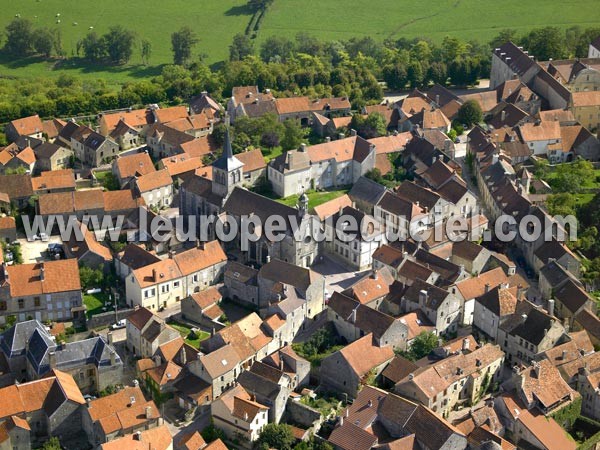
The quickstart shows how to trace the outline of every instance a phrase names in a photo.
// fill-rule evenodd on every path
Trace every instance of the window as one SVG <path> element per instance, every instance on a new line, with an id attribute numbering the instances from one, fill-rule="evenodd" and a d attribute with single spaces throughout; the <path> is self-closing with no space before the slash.
<path id="1" fill-rule="evenodd" d="M 34 306 L 36 307 L 40 307 L 41 302 L 40 301 L 40 297 L 34 297 Z"/>
<path id="2" fill-rule="evenodd" d="M 24 299 L 18 299 L 18 308 L 20 309 L 24 309 Z"/>
<path id="3" fill-rule="evenodd" d="M 7 305 L 6 301 L 0 301 L 0 311 L 6 311 L 7 309 Z"/>
<path id="4" fill-rule="evenodd" d="M 174 285 L 174 288 L 178 288 L 180 286 L 180 282 L 179 281 L 175 281 L 173 285 Z"/>
<path id="5" fill-rule="evenodd" d="M 164 295 L 164 293 L 168 293 L 169 291 L 169 285 L 167 284 L 165 285 L 163 285 L 161 289 L 161 291 Z"/>

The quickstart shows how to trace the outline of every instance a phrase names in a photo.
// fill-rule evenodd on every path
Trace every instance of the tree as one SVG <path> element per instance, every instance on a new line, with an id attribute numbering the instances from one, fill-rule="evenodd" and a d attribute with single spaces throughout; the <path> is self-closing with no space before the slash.
<path id="1" fill-rule="evenodd" d="M 350 127 L 358 132 L 356 133 L 365 139 L 370 139 L 385 135 L 387 131 L 387 126 L 385 118 L 379 112 L 375 112 L 368 115 L 366 118 L 359 114 L 354 114 L 351 121 Z"/>
<path id="2" fill-rule="evenodd" d="M 97 62 L 105 58 L 107 54 L 106 41 L 99 36 L 95 31 L 90 32 L 81 40 L 77 43 L 78 53 L 80 48 L 83 53 L 84 57 L 90 61 Z"/>
<path id="3" fill-rule="evenodd" d="M 135 33 L 119 25 L 109 27 L 109 32 L 102 37 L 105 43 L 106 51 L 110 60 L 114 64 L 120 64 L 128 62 L 131 57 L 133 50 L 133 46 L 135 39 Z"/>
<path id="4" fill-rule="evenodd" d="M 280 145 L 280 140 L 279 136 L 276 132 L 272 131 L 266 131 L 261 137 L 261 145 L 267 148 L 271 149 Z"/>
<path id="5" fill-rule="evenodd" d="M 497 48 L 510 41 L 515 42 L 517 41 L 517 31 L 513 29 L 503 29 L 490 41 L 489 46 L 492 50 L 493 49 Z"/>
<path id="6" fill-rule="evenodd" d="M 254 44 L 252 40 L 246 35 L 242 33 L 239 33 L 234 36 L 233 41 L 229 48 L 230 52 L 230 61 L 237 61 L 242 60 L 246 57 L 252 55 L 254 52 Z"/>
<path id="7" fill-rule="evenodd" d="M 47 28 L 40 28 L 33 31 L 32 36 L 32 44 L 34 49 L 36 53 L 40 54 L 46 57 L 50 57 L 52 53 L 55 48 L 55 35 Z"/>
<path id="8" fill-rule="evenodd" d="M 172 49 L 174 58 L 174 63 L 177 65 L 184 65 L 190 60 L 193 48 L 199 41 L 194 31 L 189 26 L 184 26 L 178 31 L 172 33 L 171 38 Z"/>
<path id="9" fill-rule="evenodd" d="M 474 100 L 468 100 L 460 107 L 457 116 L 458 121 L 462 124 L 466 124 L 469 128 L 475 124 L 480 123 L 483 119 L 483 113 L 480 105 Z"/>
<path id="10" fill-rule="evenodd" d="M 421 359 L 426 356 L 434 349 L 438 347 L 438 337 L 433 333 L 424 331 L 417 335 L 414 339 L 410 347 L 410 353 L 415 360 Z"/>
<path id="11" fill-rule="evenodd" d="M 398 62 L 399 63 L 387 65 L 383 69 L 383 78 L 387 85 L 389 89 L 397 90 L 401 90 L 405 87 L 408 81 L 408 76 L 407 71 L 405 67 L 402 63 Z"/>
<path id="12" fill-rule="evenodd" d="M 284 126 L 284 130 L 283 137 L 281 141 L 281 145 L 284 150 L 288 150 L 298 148 L 302 142 L 305 136 L 305 133 L 300 124 L 297 120 L 290 119 L 286 119 L 283 124 Z"/>
<path id="13" fill-rule="evenodd" d="M 565 43 L 565 38 L 562 31 L 557 27 L 548 26 L 546 27 L 533 29 L 530 33 L 523 38 L 522 43 L 529 53 L 535 55 L 536 59 L 542 61 L 546 61 L 551 58 L 556 59 L 561 59 L 567 56 L 567 51 Z"/>
<path id="14" fill-rule="evenodd" d="M 259 449 L 267 449 L 274 448 L 280 450 L 292 450 L 295 440 L 291 425 L 270 423 L 265 426 L 260 434 L 258 441 Z"/>
<path id="15" fill-rule="evenodd" d="M 148 65 L 150 57 L 151 57 L 152 50 L 151 43 L 147 40 L 143 39 L 140 44 L 141 50 L 141 55 L 142 61 L 144 65 Z"/>
<path id="16" fill-rule="evenodd" d="M 46 441 L 42 446 L 41 449 L 44 450 L 61 450 L 62 448 L 59 441 L 58 437 L 52 437 Z"/>
<path id="17" fill-rule="evenodd" d="M 86 289 L 93 288 L 97 288 L 101 286 L 103 282 L 104 278 L 103 272 L 98 269 L 93 269 L 87 266 L 82 266 L 79 270 L 80 277 L 82 286 Z"/>
<path id="18" fill-rule="evenodd" d="M 271 36 L 265 40 L 261 47 L 260 55 L 262 60 L 266 62 L 286 62 L 292 55 L 294 51 L 294 42 L 283 36 Z"/>
<path id="19" fill-rule="evenodd" d="M 26 56 L 33 50 L 33 28 L 31 23 L 28 19 L 20 18 L 15 18 L 5 28 L 6 41 L 3 49 L 8 53 L 12 55 L 21 57 Z"/>

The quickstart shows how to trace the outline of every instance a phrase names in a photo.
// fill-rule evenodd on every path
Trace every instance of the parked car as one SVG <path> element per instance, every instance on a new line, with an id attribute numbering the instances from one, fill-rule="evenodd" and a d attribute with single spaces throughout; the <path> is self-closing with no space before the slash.
<path id="1" fill-rule="evenodd" d="M 123 319 L 111 325 L 111 328 L 114 330 L 121 329 L 126 327 L 126 319 Z"/>

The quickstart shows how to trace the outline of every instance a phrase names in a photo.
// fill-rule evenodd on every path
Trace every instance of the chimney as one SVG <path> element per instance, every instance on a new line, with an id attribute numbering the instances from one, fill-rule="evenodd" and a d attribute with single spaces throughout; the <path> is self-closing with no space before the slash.
<path id="1" fill-rule="evenodd" d="M 141 431 L 136 431 L 134 434 L 134 440 L 139 441 L 141 441 Z"/>
<path id="2" fill-rule="evenodd" d="M 541 366 L 537 361 L 533 363 L 533 367 L 536 378 L 540 378 Z"/>
<path id="3" fill-rule="evenodd" d="M 466 351 L 468 351 L 470 346 L 470 342 L 468 338 L 464 338 L 462 344 L 462 348 L 463 352 Z"/>
<path id="4" fill-rule="evenodd" d="M 523 300 L 525 290 L 521 284 L 520 283 L 517 287 L 517 300 L 519 301 Z"/>
<path id="5" fill-rule="evenodd" d="M 216 332 L 215 327 L 212 327 L 211 332 L 211 336 L 215 336 Z"/>
<path id="6" fill-rule="evenodd" d="M 157 277 L 157 273 L 156 269 L 152 269 L 152 277 L 154 282 L 158 281 Z"/>
<path id="7" fill-rule="evenodd" d="M 419 303 L 421 306 L 425 304 L 426 303 L 428 298 L 428 294 L 426 290 L 421 290 L 419 293 Z"/>
<path id="8" fill-rule="evenodd" d="M 373 405 L 373 404 L 372 400 L 369 400 L 367 405 L 370 409 Z"/>
<path id="9" fill-rule="evenodd" d="M 548 302 L 547 306 L 547 310 L 549 315 L 554 316 L 554 312 L 555 300 L 553 299 L 549 299 Z"/>
<path id="10" fill-rule="evenodd" d="M 45 270 L 44 265 L 45 264 L 41 263 L 40 272 L 40 281 L 45 281 Z"/>
<path id="11" fill-rule="evenodd" d="M 301 143 L 299 149 L 300 152 L 305 152 L 307 147 L 308 146 L 304 143 Z"/>
<path id="12" fill-rule="evenodd" d="M 145 417 L 147 420 L 152 418 L 152 408 L 150 406 L 146 406 L 145 409 Z"/>
<path id="13" fill-rule="evenodd" d="M 271 259 L 271 257 L 272 256 L 268 255 L 266 257 L 266 262 L 269 263 L 270 263 Z"/>
<path id="14" fill-rule="evenodd" d="M 53 351 L 49 353 L 49 364 L 51 369 L 52 369 L 56 368 L 56 355 L 55 351 Z"/>
<path id="15" fill-rule="evenodd" d="M 340 415 L 339 422 L 340 427 L 343 426 L 344 422 L 344 418 L 345 417 L 341 416 Z"/>
<path id="16" fill-rule="evenodd" d="M 564 360 L 566 360 L 567 355 L 567 351 L 565 350 L 563 350 L 562 353 L 561 359 Z"/>
<path id="17" fill-rule="evenodd" d="M 354 308 L 351 313 L 350 320 L 350 322 L 354 324 L 356 322 L 357 308 Z"/>
<path id="18" fill-rule="evenodd" d="M 247 412 L 244 412 L 244 421 L 247 422 L 248 422 L 248 419 L 249 417 Z"/>
<path id="19" fill-rule="evenodd" d="M 373 270 L 371 275 L 372 279 L 377 280 L 378 278 L 378 272 L 375 270 Z"/>
<path id="20" fill-rule="evenodd" d="M 183 366 L 185 366 L 187 362 L 187 354 L 185 350 L 185 346 L 183 344 L 180 350 L 180 361 Z"/>
<path id="21" fill-rule="evenodd" d="M 438 94 L 436 94 L 435 99 L 436 104 L 439 106 L 440 104 L 440 95 Z"/>
<path id="22" fill-rule="evenodd" d="M 279 368 L 282 373 L 284 370 L 284 361 L 282 357 L 280 356 Z"/>
<path id="23" fill-rule="evenodd" d="M 345 137 L 344 133 L 339 133 L 338 135 L 338 139 L 344 139 Z"/>
<path id="24" fill-rule="evenodd" d="M 112 345 L 113 343 L 113 336 L 112 331 L 109 331 L 107 334 L 107 340 L 109 345 Z"/>
<path id="25" fill-rule="evenodd" d="M 2 268 L 5 280 L 8 282 L 9 278 L 8 267 L 6 263 L 7 262 L 2 262 Z"/>
<path id="26" fill-rule="evenodd" d="M 350 135 L 352 136 L 356 136 L 357 135 L 357 131 L 355 129 L 351 129 L 350 131 Z"/>
<path id="27" fill-rule="evenodd" d="M 484 291 L 485 293 L 489 292 L 490 288 L 490 284 L 488 283 L 486 283 L 484 287 Z"/>
<path id="28" fill-rule="evenodd" d="M 111 366 L 115 366 L 116 364 L 116 351 L 112 351 L 110 354 L 110 362 Z"/>
<path id="29" fill-rule="evenodd" d="M 349 409 L 348 407 L 345 411 L 345 417 L 348 418 L 349 416 Z"/>
<path id="30" fill-rule="evenodd" d="M 331 142 L 331 138 L 328 136 L 326 137 L 325 138 L 325 142 L 327 143 Z"/>
<path id="31" fill-rule="evenodd" d="M 505 122 L 506 118 L 506 111 L 504 110 L 502 110 L 501 115 L 501 121 L 504 122 Z"/>

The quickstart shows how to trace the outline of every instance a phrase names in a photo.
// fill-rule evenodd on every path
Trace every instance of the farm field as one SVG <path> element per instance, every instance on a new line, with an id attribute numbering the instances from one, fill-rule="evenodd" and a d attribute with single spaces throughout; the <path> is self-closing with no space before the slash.
<path id="1" fill-rule="evenodd" d="M 16 60 L 0 56 L 0 77 L 55 77 L 64 72 L 88 78 L 101 78 L 112 84 L 159 74 L 162 66 L 171 63 L 170 34 L 186 24 L 195 30 L 200 41 L 195 50 L 196 55 L 203 55 L 210 65 L 228 58 L 229 46 L 234 35 L 245 30 L 252 13 L 244 0 L 172 0 L 120 1 L 114 0 L 65 2 L 57 0 L 0 0 L 0 28 L 4 28 L 17 14 L 32 21 L 34 26 L 61 30 L 63 45 L 68 57 L 76 55 L 76 44 L 91 28 L 99 34 L 106 32 L 111 25 L 122 25 L 137 32 L 139 40 L 146 39 L 152 44 L 152 53 L 147 67 L 142 64 L 139 48 L 139 43 L 129 64 L 118 67 L 91 65 L 76 59 L 65 61 L 44 61 L 35 57 Z M 554 25 L 565 28 L 577 24 L 584 28 L 600 25 L 596 1 L 589 0 L 545 1 L 437 0 L 429 2 L 414 0 L 372 0 L 318 1 L 312 0 L 275 0 L 265 15 L 257 39 L 257 45 L 272 34 L 293 37 L 298 31 L 305 31 L 322 39 L 347 39 L 354 36 L 371 36 L 377 39 L 424 36 L 439 42 L 447 35 L 487 42 L 502 29 L 511 27 L 523 33 L 533 27 Z"/>
<path id="2" fill-rule="evenodd" d="M 526 1 L 508 0 L 497 1 L 485 0 L 436 0 L 425 2 L 417 0 L 369 0 L 347 0 L 343 1 L 291 0 L 279 1 L 275 0 L 266 15 L 261 26 L 259 40 L 274 34 L 292 36 L 301 30 L 324 39 L 347 39 L 354 36 L 370 36 L 378 39 L 425 36 L 439 42 L 447 35 L 488 43 L 501 29 L 510 28 L 522 33 L 532 28 L 546 26 L 557 26 L 563 28 L 577 24 L 584 28 L 600 25 L 597 2 L 588 0 L 568 0 L 564 2 L 553 0 L 530 0 Z"/>
<path id="3" fill-rule="evenodd" d="M 252 15 L 244 0 L 170 0 L 166 2 L 158 0 L 131 0 L 127 1 L 111 0 L 82 0 L 66 2 L 58 0 L 0 0 L 0 26 L 2 30 L 17 14 L 32 21 L 34 27 L 60 28 L 62 35 L 63 45 L 68 57 L 75 54 L 77 41 L 90 31 L 89 26 L 99 34 L 104 34 L 111 25 L 121 25 L 133 30 L 138 34 L 139 40 L 145 39 L 151 42 L 152 52 L 148 67 L 142 65 L 139 44 L 129 64 L 125 66 L 109 67 L 64 64 L 57 67 L 51 62 L 45 62 L 36 58 L 14 61 L 0 58 L 0 76 L 58 76 L 62 69 L 74 74 L 117 81 L 154 75 L 160 73 L 160 66 L 172 62 L 170 34 L 184 26 L 189 26 L 195 31 L 200 41 L 195 48 L 196 55 L 205 54 L 209 63 L 227 59 L 231 40 L 236 33 L 243 32 Z"/>

